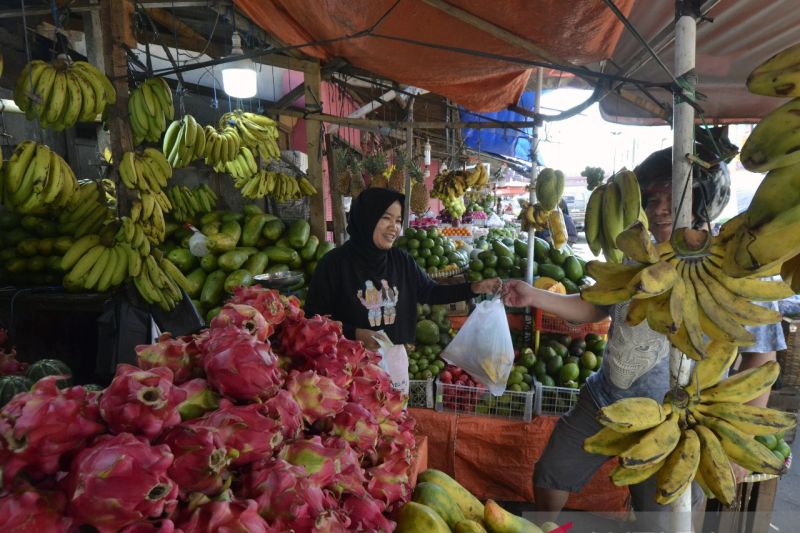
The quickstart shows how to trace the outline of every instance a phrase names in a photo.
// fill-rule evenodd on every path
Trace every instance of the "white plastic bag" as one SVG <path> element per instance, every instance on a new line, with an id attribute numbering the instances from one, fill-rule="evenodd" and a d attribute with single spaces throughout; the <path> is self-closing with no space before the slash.
<path id="1" fill-rule="evenodd" d="M 189 229 L 193 231 L 193 235 L 189 238 L 189 248 L 190 252 L 193 256 L 201 258 L 209 254 L 208 245 L 207 247 L 208 238 L 196 228 L 190 225 L 187 225 Z"/>
<path id="2" fill-rule="evenodd" d="M 442 359 L 463 369 L 479 382 L 488 388 L 493 395 L 500 396 L 505 392 L 508 378 L 514 363 L 514 350 L 504 304 L 498 297 L 478 304 L 455 337 L 442 353 Z"/>
<path id="3" fill-rule="evenodd" d="M 394 345 L 381 330 L 381 335 L 372 336 L 380 346 L 379 351 L 382 357 L 379 364 L 388 374 L 392 382 L 392 386 L 408 396 L 410 386 L 409 381 L 408 367 L 409 363 L 408 356 L 404 345 Z"/>

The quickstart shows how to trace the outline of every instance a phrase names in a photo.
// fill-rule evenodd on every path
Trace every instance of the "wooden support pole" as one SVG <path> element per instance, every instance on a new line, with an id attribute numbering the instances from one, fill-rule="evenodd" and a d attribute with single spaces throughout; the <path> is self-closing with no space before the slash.
<path id="1" fill-rule="evenodd" d="M 328 169 L 328 176 L 330 184 L 332 207 L 334 242 L 338 247 L 345 242 L 346 228 L 346 218 L 344 210 L 343 198 L 336 184 L 338 175 L 346 169 L 337 168 L 334 153 L 333 138 L 332 134 L 325 134 L 325 150 L 327 155 Z"/>
<path id="2" fill-rule="evenodd" d="M 305 120 L 306 130 L 308 165 L 307 177 L 318 192 L 310 198 L 310 220 L 311 230 L 321 241 L 325 241 L 327 232 L 326 223 L 324 195 L 322 169 L 321 122 L 313 120 Z M 321 109 L 321 74 L 318 62 L 314 67 L 310 67 L 304 72 L 305 106 Z"/>
<path id="3" fill-rule="evenodd" d="M 102 34 L 103 54 L 105 73 L 112 81 L 117 94 L 116 102 L 109 111 L 107 122 L 109 126 L 112 157 L 114 162 L 120 162 L 124 152 L 134 150 L 134 145 L 128 119 L 127 57 L 122 45 L 126 45 L 132 48 L 136 47 L 136 40 L 133 34 L 133 20 L 134 6 L 131 0 L 101 1 L 100 19 L 103 30 Z M 123 215 L 130 214 L 131 196 L 127 194 L 127 189 L 121 182 L 118 173 L 115 168 L 112 173 L 117 194 L 118 214 Z"/>

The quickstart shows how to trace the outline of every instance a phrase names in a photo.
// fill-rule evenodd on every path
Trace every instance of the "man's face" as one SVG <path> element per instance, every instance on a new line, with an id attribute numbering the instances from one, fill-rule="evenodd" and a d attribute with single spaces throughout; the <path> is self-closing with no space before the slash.
<path id="1" fill-rule="evenodd" d="M 648 188 L 645 194 L 647 201 L 645 208 L 645 212 L 647 216 L 650 230 L 657 242 L 664 242 L 669 240 L 671 236 L 673 220 L 672 213 L 672 195 L 671 184 L 667 183 L 662 185 L 655 185 Z"/>

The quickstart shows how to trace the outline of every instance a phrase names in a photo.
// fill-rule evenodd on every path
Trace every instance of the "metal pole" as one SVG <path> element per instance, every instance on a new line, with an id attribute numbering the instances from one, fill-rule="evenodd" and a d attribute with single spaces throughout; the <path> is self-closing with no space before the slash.
<path id="1" fill-rule="evenodd" d="M 675 228 L 691 227 L 692 219 L 692 183 L 691 164 L 685 155 L 694 152 L 694 108 L 685 101 L 684 95 L 676 95 L 674 99 L 673 114 L 672 187 L 672 209 Z M 682 3 L 678 1 L 675 46 L 675 74 L 679 79 L 683 78 L 687 83 L 685 96 L 693 99 L 696 82 L 694 74 L 696 43 L 696 22 L 693 16 L 683 11 Z M 671 523 L 673 533 L 692 532 L 691 486 L 671 505 Z M 690 362 L 679 350 L 672 349 L 670 355 L 671 380 L 681 386 L 688 382 Z M 680 202 L 685 190 L 687 196 Z"/>
<path id="2" fill-rule="evenodd" d="M 538 155 L 539 129 L 539 125 L 534 125 L 531 146 L 531 171 L 529 201 L 532 205 L 536 202 L 535 187 L 534 187 L 539 170 L 537 163 Z M 534 247 L 535 229 L 531 227 L 528 232 L 528 258 L 526 274 L 526 282 L 533 284 Z M 536 68 L 536 84 L 534 110 L 536 114 L 540 114 L 543 82 L 543 68 Z"/>

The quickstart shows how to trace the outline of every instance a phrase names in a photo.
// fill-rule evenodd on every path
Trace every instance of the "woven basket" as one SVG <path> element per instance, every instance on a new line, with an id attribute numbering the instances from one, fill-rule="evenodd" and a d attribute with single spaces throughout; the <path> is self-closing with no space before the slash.
<path id="1" fill-rule="evenodd" d="M 786 351 L 779 351 L 777 355 L 781 370 L 781 383 L 785 386 L 800 387 L 800 319 L 784 318 L 782 323 L 787 347 Z"/>

